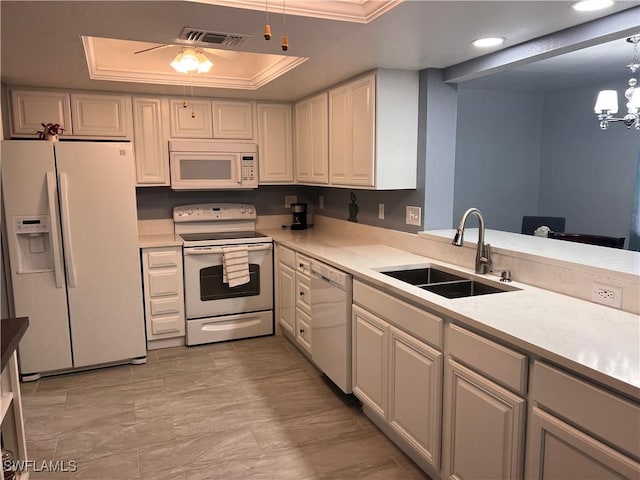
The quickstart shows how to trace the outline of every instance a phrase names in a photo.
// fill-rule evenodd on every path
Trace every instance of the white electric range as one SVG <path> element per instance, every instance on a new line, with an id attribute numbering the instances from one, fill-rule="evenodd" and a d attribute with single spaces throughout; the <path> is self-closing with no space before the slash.
<path id="1" fill-rule="evenodd" d="M 255 231 L 256 210 L 253 205 L 237 204 L 207 203 L 174 207 L 173 214 L 175 232 L 183 239 L 184 282 L 186 317 L 186 345 L 193 345 L 274 334 L 273 303 L 273 243 L 272 238 Z M 246 247 L 249 282 L 232 287 L 224 281 L 223 268 L 223 257 L 230 247 Z"/>

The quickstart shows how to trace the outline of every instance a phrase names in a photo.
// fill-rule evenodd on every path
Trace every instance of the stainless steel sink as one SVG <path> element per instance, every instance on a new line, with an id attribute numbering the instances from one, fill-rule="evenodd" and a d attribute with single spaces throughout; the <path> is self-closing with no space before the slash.
<path id="1" fill-rule="evenodd" d="M 409 284 L 451 299 L 505 292 L 519 290 L 518 288 L 507 285 L 501 285 L 482 282 L 469 277 L 461 273 L 453 273 L 445 268 L 437 267 L 433 265 L 426 265 L 412 268 L 408 267 L 403 268 L 399 267 L 389 269 L 379 270 L 379 272 Z"/>
<path id="2" fill-rule="evenodd" d="M 443 282 L 465 280 L 465 278 L 433 267 L 424 267 L 422 268 L 408 269 L 380 272 L 382 273 L 415 286 L 419 286 Z"/>
<path id="3" fill-rule="evenodd" d="M 462 280 L 460 281 L 437 283 L 421 286 L 420 288 L 448 298 L 458 298 L 496 293 L 504 292 L 509 290 L 471 280 Z"/>

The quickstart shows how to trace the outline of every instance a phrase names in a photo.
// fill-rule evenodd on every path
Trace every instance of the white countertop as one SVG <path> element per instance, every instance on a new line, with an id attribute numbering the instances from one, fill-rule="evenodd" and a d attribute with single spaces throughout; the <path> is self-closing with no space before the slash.
<path id="1" fill-rule="evenodd" d="M 383 245 L 369 244 L 361 240 L 344 240 L 313 229 L 295 232 L 279 229 L 262 229 L 277 242 L 335 266 L 372 285 L 381 287 L 400 297 L 439 313 L 464 325 L 475 328 L 525 351 L 535 357 L 540 357 L 586 376 L 611 388 L 640 400 L 640 320 L 637 315 L 516 282 L 509 284 L 522 290 L 496 294 L 454 299 L 449 299 L 397 280 L 373 270 L 386 267 L 420 265 L 432 262 L 452 268 L 474 277 L 473 270 L 464 268 Z M 483 279 L 497 282 L 494 276 L 482 275 Z"/>
<path id="2" fill-rule="evenodd" d="M 139 234 L 139 242 L 140 248 L 164 247 L 175 246 L 181 246 L 183 243 L 181 238 L 171 232 L 172 233 L 163 233 L 143 234 Z"/>

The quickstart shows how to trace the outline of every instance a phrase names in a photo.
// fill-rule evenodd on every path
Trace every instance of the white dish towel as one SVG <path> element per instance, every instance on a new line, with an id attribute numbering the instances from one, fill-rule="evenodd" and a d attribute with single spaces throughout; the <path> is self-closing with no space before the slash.
<path id="1" fill-rule="evenodd" d="M 248 259 L 248 246 L 235 246 L 233 247 L 223 247 L 223 282 L 228 283 L 229 287 L 233 287 L 249 283 L 250 279 Z"/>

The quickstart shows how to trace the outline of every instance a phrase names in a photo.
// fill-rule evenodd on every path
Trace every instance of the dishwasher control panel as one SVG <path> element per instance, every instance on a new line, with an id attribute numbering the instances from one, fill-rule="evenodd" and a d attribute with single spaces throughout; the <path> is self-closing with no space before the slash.
<path id="1" fill-rule="evenodd" d="M 352 280 L 350 275 L 328 265 L 313 260 L 311 264 L 311 270 L 312 274 L 319 276 L 333 283 L 338 285 L 345 290 L 351 290 L 352 286 Z"/>

